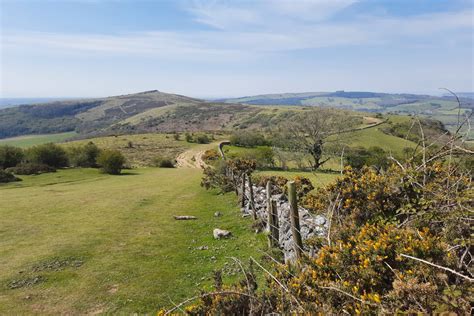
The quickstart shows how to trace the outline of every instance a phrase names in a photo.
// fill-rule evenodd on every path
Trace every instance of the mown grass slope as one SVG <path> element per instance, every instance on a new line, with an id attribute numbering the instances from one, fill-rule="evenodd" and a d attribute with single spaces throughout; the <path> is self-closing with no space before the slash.
<path id="1" fill-rule="evenodd" d="M 155 313 L 160 306 L 168 306 L 196 293 L 198 288 L 209 283 L 213 270 L 231 265 L 231 256 L 247 260 L 250 255 L 258 257 L 260 247 L 264 242 L 264 236 L 254 234 L 250 228 L 251 221 L 241 218 L 234 194 L 216 195 L 199 187 L 201 171 L 197 169 L 150 169 L 131 170 L 120 176 L 104 175 L 93 169 L 60 170 L 56 173 L 24 177 L 22 182 L 0 186 L 0 314 L 35 314 L 134 313 Z M 231 230 L 234 235 L 233 239 L 216 241 L 211 235 L 214 227 Z M 172 215 L 193 215 L 199 218 L 194 221 L 175 221 Z M 223 216 L 214 217 L 216 211 L 222 212 Z M 201 246 L 207 246 L 209 250 L 197 250 Z"/>

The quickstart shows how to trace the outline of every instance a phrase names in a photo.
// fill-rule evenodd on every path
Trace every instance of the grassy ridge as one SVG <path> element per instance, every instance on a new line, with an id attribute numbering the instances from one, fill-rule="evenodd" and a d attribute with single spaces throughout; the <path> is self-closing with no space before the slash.
<path id="1" fill-rule="evenodd" d="M 129 314 L 133 312 L 155 312 L 159 306 L 171 305 L 170 300 L 177 301 L 194 294 L 199 285 L 206 284 L 214 269 L 222 268 L 232 255 L 247 260 L 250 255 L 257 256 L 264 237 L 255 235 L 250 228 L 250 220 L 241 219 L 234 195 L 216 195 L 198 187 L 202 171 L 194 169 L 137 169 L 124 176 L 109 176 L 92 169 L 75 169 L 37 176 L 23 176 L 24 182 L 0 186 L 0 217 L 2 221 L 0 232 L 0 314 L 17 313 L 71 314 L 113 312 Z M 34 266 L 47 266 L 50 261 L 72 258 L 83 262 L 80 267 L 70 266 L 58 269 L 47 268 L 34 271 Z M 211 230 L 216 227 L 231 230 L 236 238 L 223 241 L 214 241 Z M 26 280 L 39 276 L 45 279 L 33 285 L 10 290 L 9 285 L 14 280 Z M 171 217 L 175 215 L 197 215 L 197 221 L 176 221 Z M 195 250 L 200 246 L 208 246 L 210 250 Z M 220 211 L 224 216 L 214 217 L 215 211 Z"/>

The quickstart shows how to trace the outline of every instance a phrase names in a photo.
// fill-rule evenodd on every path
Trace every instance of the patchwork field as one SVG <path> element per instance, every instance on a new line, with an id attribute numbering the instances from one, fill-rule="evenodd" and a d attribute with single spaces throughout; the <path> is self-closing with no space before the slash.
<path id="1" fill-rule="evenodd" d="M 50 134 L 38 135 L 29 135 L 0 139 L 0 145 L 8 145 L 15 146 L 23 148 L 29 147 L 50 142 L 61 142 L 71 138 L 77 134 L 74 132 L 67 132 L 65 133 Z"/>
<path id="2" fill-rule="evenodd" d="M 0 314 L 40 314 L 154 313 L 162 306 L 170 306 L 196 293 L 197 288 L 209 285 L 213 270 L 225 267 L 224 272 L 225 280 L 234 279 L 238 269 L 230 257 L 238 257 L 246 261 L 251 256 L 258 257 L 265 240 L 263 234 L 257 235 L 250 230 L 251 220 L 241 218 L 234 194 L 219 195 L 206 191 L 199 186 L 201 171 L 197 169 L 158 169 L 150 168 L 127 171 L 121 176 L 104 175 L 93 169 L 60 170 L 56 173 L 22 177 L 22 182 L 0 186 Z M 229 229 L 234 235 L 233 239 L 217 241 L 212 238 L 212 228 Z M 172 215 L 195 215 L 199 220 L 189 221 L 175 221 Z M 222 212 L 222 217 L 213 216 L 216 211 Z M 202 246 L 208 246 L 207 250 L 198 250 Z"/>

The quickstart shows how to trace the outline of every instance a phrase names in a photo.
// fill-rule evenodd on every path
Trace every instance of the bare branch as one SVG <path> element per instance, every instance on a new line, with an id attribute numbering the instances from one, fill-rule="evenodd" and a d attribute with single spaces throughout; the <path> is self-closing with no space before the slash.
<path id="1" fill-rule="evenodd" d="M 474 282 L 474 279 L 464 275 L 452 269 L 438 265 L 432 263 L 428 261 L 421 259 L 408 255 L 404 254 L 400 254 L 400 256 L 404 257 L 421 262 L 440 269 L 447 271 L 465 279 L 469 281 L 470 282 Z"/>

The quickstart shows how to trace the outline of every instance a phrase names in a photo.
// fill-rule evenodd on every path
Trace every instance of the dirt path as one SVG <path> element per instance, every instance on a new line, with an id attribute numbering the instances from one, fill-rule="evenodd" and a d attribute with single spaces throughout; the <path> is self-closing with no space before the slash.
<path id="1" fill-rule="evenodd" d="M 188 168 L 203 169 L 208 165 L 203 161 L 202 157 L 205 151 L 213 148 L 217 149 L 219 143 L 218 142 L 214 143 L 202 145 L 199 145 L 184 152 L 179 155 L 176 159 L 176 168 Z"/>

